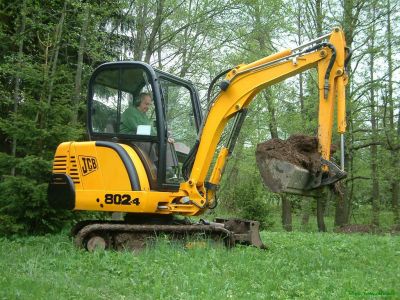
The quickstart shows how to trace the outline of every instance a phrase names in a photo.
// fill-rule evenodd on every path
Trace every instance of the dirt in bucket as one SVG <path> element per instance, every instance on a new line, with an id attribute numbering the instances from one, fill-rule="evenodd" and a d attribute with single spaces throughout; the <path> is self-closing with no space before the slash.
<path id="1" fill-rule="evenodd" d="M 312 174 L 318 173 L 321 169 L 321 156 L 318 150 L 318 138 L 315 136 L 311 136 L 296 134 L 291 136 L 286 140 L 282 140 L 278 138 L 273 138 L 257 145 L 256 154 L 257 161 L 263 161 L 267 159 L 275 159 L 285 161 L 306 169 Z"/>

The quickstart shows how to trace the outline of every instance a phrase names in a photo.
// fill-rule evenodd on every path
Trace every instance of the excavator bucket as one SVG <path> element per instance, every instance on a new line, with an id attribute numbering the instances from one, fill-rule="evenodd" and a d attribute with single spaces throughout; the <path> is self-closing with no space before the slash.
<path id="1" fill-rule="evenodd" d="M 289 162 L 271 158 L 273 159 L 265 159 L 258 161 L 258 166 L 264 183 L 267 188 L 273 192 L 280 193 L 288 193 L 302 195 L 312 195 L 312 189 L 313 189 L 321 185 L 321 175 L 313 175 L 307 170 Z"/>
<path id="2" fill-rule="evenodd" d="M 256 161 L 265 185 L 269 189 L 273 192 L 280 193 L 288 193 L 309 196 L 316 196 L 316 188 L 331 184 L 345 177 L 346 173 L 338 168 L 333 162 L 322 159 L 318 151 L 318 138 L 302 135 L 293 135 L 286 140 L 272 139 L 257 145 L 256 156 Z M 323 168 L 329 171 L 322 171 Z"/>

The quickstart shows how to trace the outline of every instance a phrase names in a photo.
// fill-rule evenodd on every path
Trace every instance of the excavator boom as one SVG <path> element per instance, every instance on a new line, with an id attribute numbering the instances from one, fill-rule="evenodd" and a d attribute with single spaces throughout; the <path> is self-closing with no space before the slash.
<path id="1" fill-rule="evenodd" d="M 345 176 L 345 172 L 337 167 L 332 163 L 323 163 L 330 160 L 330 154 L 332 135 L 334 106 L 336 100 L 338 109 L 337 110 L 338 130 L 341 135 L 345 132 L 345 91 L 344 87 L 347 82 L 346 60 L 350 52 L 346 46 L 343 30 L 336 28 L 331 33 L 292 50 L 287 49 L 247 65 L 239 65 L 230 71 L 220 86 L 222 90 L 212 102 L 202 130 L 200 141 L 189 179 L 194 185 L 198 187 L 203 185 L 220 137 L 228 121 L 237 114 L 241 114 L 248 106 L 258 92 L 267 87 L 311 68 L 317 68 L 318 74 L 319 99 L 318 136 L 318 150 L 323 160 L 321 167 L 321 174 L 311 174 L 308 170 L 284 161 L 266 159 L 268 160 L 258 162 L 265 185 L 274 192 L 281 192 L 309 195 L 311 190 L 332 182 L 332 176 L 337 181 Z M 221 173 L 225 162 L 221 160 L 216 162 L 210 183 L 218 186 L 221 176 L 214 176 Z M 323 178 L 322 173 L 326 173 L 330 179 Z M 212 192 L 208 197 L 212 199 Z M 221 153 L 227 150 L 223 148 Z"/>

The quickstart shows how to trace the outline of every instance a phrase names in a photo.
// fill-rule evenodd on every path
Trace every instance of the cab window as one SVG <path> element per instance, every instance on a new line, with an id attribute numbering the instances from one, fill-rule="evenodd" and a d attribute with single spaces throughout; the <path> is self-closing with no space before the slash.
<path id="1" fill-rule="evenodd" d="M 118 135 L 153 136 L 157 136 L 156 116 L 154 112 L 153 93 L 146 71 L 140 68 L 130 67 L 115 68 L 105 69 L 99 72 L 92 83 L 92 107 L 91 116 L 92 132 L 98 134 L 100 133 Z"/>
<path id="2" fill-rule="evenodd" d="M 160 77 L 161 93 L 163 98 L 165 110 L 165 114 L 167 125 L 167 131 L 168 138 L 166 146 L 166 183 L 175 183 L 184 181 L 181 170 L 182 164 L 185 160 L 190 150 L 194 145 L 196 140 L 197 132 L 196 124 L 194 116 L 194 111 L 191 90 L 184 84 L 165 77 Z"/>

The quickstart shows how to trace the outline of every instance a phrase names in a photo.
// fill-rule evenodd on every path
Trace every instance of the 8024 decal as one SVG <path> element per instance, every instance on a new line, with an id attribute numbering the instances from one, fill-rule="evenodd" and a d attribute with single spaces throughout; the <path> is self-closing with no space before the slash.
<path id="1" fill-rule="evenodd" d="M 140 204 L 139 198 L 136 198 L 132 199 L 131 195 L 127 194 L 105 194 L 104 201 L 105 204 L 125 205 L 134 205 L 139 206 Z"/>

